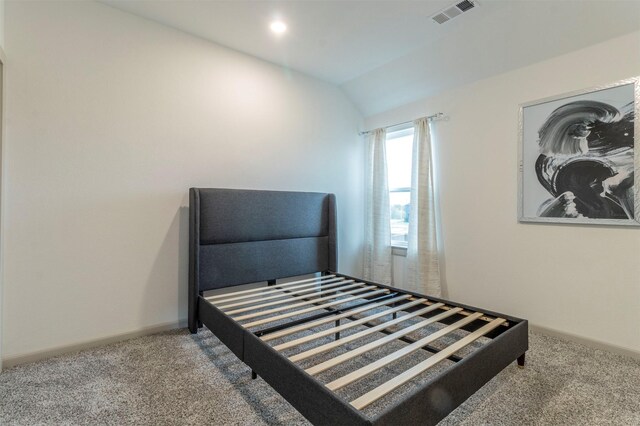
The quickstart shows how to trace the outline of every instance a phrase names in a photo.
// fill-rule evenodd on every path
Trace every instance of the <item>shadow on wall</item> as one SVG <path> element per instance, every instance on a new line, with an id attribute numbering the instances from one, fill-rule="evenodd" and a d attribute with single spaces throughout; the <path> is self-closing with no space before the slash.
<path id="1" fill-rule="evenodd" d="M 188 313 L 188 282 L 189 260 L 189 206 L 181 206 L 177 214 L 179 230 L 178 245 L 178 286 L 177 290 L 178 306 L 178 321 L 186 321 Z"/>
<path id="2" fill-rule="evenodd" d="M 438 249 L 439 251 L 439 265 L 441 285 L 441 297 L 446 299 L 450 298 L 448 285 L 446 277 L 446 262 L 444 248 L 440 245 Z"/>
<path id="3" fill-rule="evenodd" d="M 142 314 L 141 322 L 145 324 L 162 325 L 181 322 L 186 328 L 188 288 L 188 252 L 189 230 L 189 207 L 182 205 L 187 202 L 185 198 L 176 212 L 158 252 L 150 272 L 145 291 L 145 302 L 141 310 Z"/>

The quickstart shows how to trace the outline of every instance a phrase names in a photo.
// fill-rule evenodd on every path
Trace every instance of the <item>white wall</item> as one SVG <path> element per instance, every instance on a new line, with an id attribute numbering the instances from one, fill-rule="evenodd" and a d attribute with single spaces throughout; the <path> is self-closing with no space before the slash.
<path id="1" fill-rule="evenodd" d="M 187 278 L 187 189 L 192 186 L 319 191 L 336 192 L 339 206 L 340 270 L 359 275 L 362 232 L 362 144 L 356 132 L 362 120 L 338 88 L 93 2 L 11 2 L 7 4 L 6 52 L 12 63 L 8 71 L 8 122 L 6 150 L 6 235 L 4 327 L 5 357 L 14 357 L 176 321 L 186 318 Z"/>
<path id="2" fill-rule="evenodd" d="M 366 129 L 388 125 L 441 111 L 451 116 L 449 122 L 435 122 L 436 161 L 439 172 L 440 195 L 448 297 L 454 300 L 527 318 L 534 324 L 640 352 L 640 228 L 519 224 L 517 218 L 518 104 L 570 91 L 612 82 L 640 74 L 640 31 L 629 35 L 469 85 L 366 119 Z"/>
<path id="3" fill-rule="evenodd" d="M 2 221 L 3 188 L 2 185 L 2 168 L 3 157 L 2 153 L 4 125 L 4 110 L 0 116 L 0 371 L 2 371 L 2 363 L 1 361 L 3 352 L 2 343 L 2 338 L 3 334 L 2 329 L 2 319 L 3 311 L 2 307 L 3 301 L 3 268 L 2 263 L 4 251 L 2 245 L 3 232 Z M 4 20 L 5 8 L 5 0 L 0 0 L 0 58 L 3 63 L 1 80 L 4 80 L 4 63 L 6 60 L 4 53 L 4 30 L 5 24 Z M 0 84 L 0 101 L 2 104 L 1 108 L 4 108 L 4 90 L 3 81 Z"/>
<path id="4" fill-rule="evenodd" d="M 0 48 L 4 48 L 5 34 L 5 0 L 0 0 Z"/>

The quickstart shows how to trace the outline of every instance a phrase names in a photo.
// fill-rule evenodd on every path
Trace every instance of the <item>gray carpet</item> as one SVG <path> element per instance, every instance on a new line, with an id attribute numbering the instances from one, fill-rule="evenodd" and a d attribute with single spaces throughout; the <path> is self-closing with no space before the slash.
<path id="1" fill-rule="evenodd" d="M 262 380 L 251 380 L 249 370 L 208 331 L 192 336 L 185 330 L 176 330 L 10 369 L 0 374 L 0 425 L 42 425 L 133 424 L 156 425 L 185 424 L 246 425 L 286 425 L 307 424 L 306 420 Z M 442 425 L 640 425 L 640 361 L 537 334 L 531 334 L 526 369 L 511 365 L 444 420 Z M 381 407 L 372 407 L 372 414 Z"/>

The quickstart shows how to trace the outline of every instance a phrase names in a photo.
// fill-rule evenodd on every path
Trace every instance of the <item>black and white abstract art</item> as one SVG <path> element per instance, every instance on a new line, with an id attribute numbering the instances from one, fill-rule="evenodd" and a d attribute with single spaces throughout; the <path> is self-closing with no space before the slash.
<path id="1" fill-rule="evenodd" d="M 638 152 L 635 145 L 639 127 L 637 122 L 639 93 L 639 78 L 633 78 L 602 87 L 553 97 L 520 105 L 520 120 L 519 221 L 617 225 L 640 225 L 640 184 Z"/>

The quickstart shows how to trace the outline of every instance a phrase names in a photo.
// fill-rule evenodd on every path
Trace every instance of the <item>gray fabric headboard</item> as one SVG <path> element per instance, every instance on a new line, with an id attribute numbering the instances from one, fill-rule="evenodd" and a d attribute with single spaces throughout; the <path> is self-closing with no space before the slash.
<path id="1" fill-rule="evenodd" d="M 334 194 L 317 193 L 200 188 L 190 188 L 189 317 L 190 323 L 197 308 L 197 300 L 200 293 L 208 290 L 311 273 L 337 270 L 336 215 L 336 203 Z"/>

